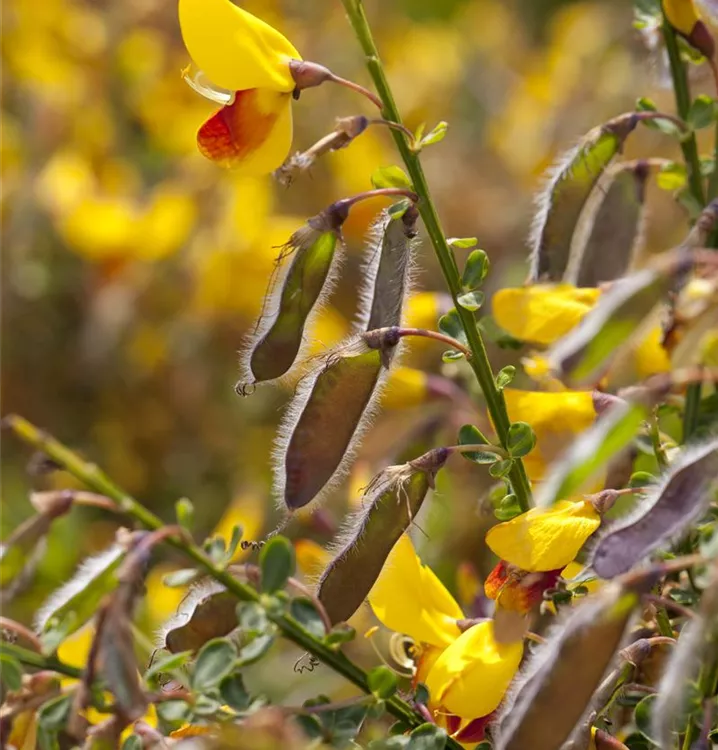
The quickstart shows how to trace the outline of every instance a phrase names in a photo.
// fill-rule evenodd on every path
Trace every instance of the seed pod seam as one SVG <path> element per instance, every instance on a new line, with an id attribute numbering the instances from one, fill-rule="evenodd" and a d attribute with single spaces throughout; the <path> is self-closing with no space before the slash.
<path id="1" fill-rule="evenodd" d="M 120 558 L 127 551 L 123 545 L 115 543 L 107 549 L 96 555 L 85 559 L 81 562 L 71 579 L 52 592 L 38 611 L 35 618 L 35 627 L 37 631 L 42 631 L 47 625 L 52 614 L 65 605 L 76 595 L 88 586 L 92 581 Z"/>

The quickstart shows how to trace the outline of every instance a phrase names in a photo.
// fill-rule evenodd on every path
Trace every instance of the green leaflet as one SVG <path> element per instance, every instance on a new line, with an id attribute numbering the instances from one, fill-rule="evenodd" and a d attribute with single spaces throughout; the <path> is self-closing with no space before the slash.
<path id="1" fill-rule="evenodd" d="M 280 493 L 288 510 L 295 510 L 306 505 L 334 480 L 338 479 L 351 454 L 352 444 L 360 435 L 377 388 L 382 369 L 382 353 L 377 349 L 354 355 L 339 355 L 330 357 L 325 366 L 309 379 L 309 384 L 290 408 L 285 425 L 280 428 L 279 438 L 285 437 L 286 445 L 277 472 L 277 481 L 280 486 Z"/>
<path id="2" fill-rule="evenodd" d="M 644 237 L 643 227 L 645 218 L 645 188 L 649 171 L 646 162 L 639 161 L 618 165 L 617 169 L 608 169 L 596 189 L 592 193 L 583 212 L 573 237 L 568 266 L 563 280 L 579 287 L 592 287 L 621 277 L 631 265 L 643 245 Z"/>
<path id="3" fill-rule="evenodd" d="M 349 525 L 342 547 L 323 573 L 319 584 L 318 595 L 333 624 L 350 618 L 368 595 L 393 547 L 419 511 L 439 469 L 443 466 L 448 454 L 438 449 L 402 466 L 390 467 L 375 478 L 367 492 L 366 503 L 368 507 L 356 515 Z"/>
<path id="4" fill-rule="evenodd" d="M 627 137 L 635 128 L 638 121 L 632 112 L 620 116 L 589 132 L 576 147 L 561 159 L 551 173 L 546 188 L 537 201 L 538 206 L 531 237 L 531 262 L 530 281 L 561 281 L 567 267 L 572 238 L 583 209 L 594 187 L 605 170 L 620 151 Z"/>
<path id="5" fill-rule="evenodd" d="M 290 370 L 298 355 L 303 341 L 304 333 L 310 315 L 328 292 L 331 285 L 331 276 L 339 237 L 337 229 L 331 228 L 320 231 L 310 225 L 295 233 L 289 243 L 294 250 L 290 265 L 283 280 L 278 299 L 269 299 L 266 304 L 271 308 L 266 320 L 260 319 L 255 341 L 250 348 L 247 377 L 253 382 L 269 381 L 283 376 Z"/>

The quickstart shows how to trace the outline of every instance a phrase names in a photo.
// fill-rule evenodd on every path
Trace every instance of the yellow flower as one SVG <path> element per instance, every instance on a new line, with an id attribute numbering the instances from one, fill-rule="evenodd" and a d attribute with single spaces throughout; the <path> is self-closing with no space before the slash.
<path id="1" fill-rule="evenodd" d="M 689 37 L 695 26 L 700 20 L 699 15 L 692 0 L 663 0 L 662 5 L 664 13 L 670 24 L 680 33 L 684 36 Z"/>
<path id="2" fill-rule="evenodd" d="M 496 710 L 517 670 L 523 654 L 523 642 L 498 643 L 494 636 L 494 622 L 489 620 L 478 623 L 461 632 L 457 622 L 463 618 L 463 611 L 434 573 L 421 563 L 408 536 L 404 534 L 393 548 L 368 598 L 376 616 L 386 627 L 409 636 L 416 642 L 417 666 L 417 679 L 425 682 L 430 692 L 429 708 L 438 722 L 445 726 L 453 736 L 464 740 L 469 733 L 474 741 L 480 741 L 486 722 L 479 721 Z"/>
<path id="3" fill-rule="evenodd" d="M 596 417 L 592 393 L 588 391 L 540 392 L 522 391 L 506 388 L 504 392 L 509 416 L 512 422 L 523 421 L 531 425 L 537 437 L 536 447 L 523 459 L 527 473 L 532 481 L 540 481 L 544 476 L 548 465 L 564 451 L 575 439 L 578 434 L 588 428 L 594 421 Z"/>
<path id="4" fill-rule="evenodd" d="M 583 500 L 575 501 L 565 500 L 557 503 L 550 509 L 534 508 L 506 522 L 498 524 L 490 529 L 486 536 L 486 543 L 498 557 L 527 572 L 546 572 L 564 568 L 573 560 L 585 542 L 600 525 L 600 516 L 591 503 Z"/>
<path id="5" fill-rule="evenodd" d="M 245 173 L 262 174 L 271 172 L 283 163 L 291 147 L 292 133 L 291 101 L 295 83 L 290 66 L 291 60 L 301 60 L 300 55 L 286 38 L 270 26 L 227 0 L 179 0 L 179 19 L 183 38 L 188 51 L 199 71 L 186 80 L 200 93 L 224 106 L 201 127 L 198 133 L 198 147 L 206 157 L 226 167 L 241 167 Z"/>

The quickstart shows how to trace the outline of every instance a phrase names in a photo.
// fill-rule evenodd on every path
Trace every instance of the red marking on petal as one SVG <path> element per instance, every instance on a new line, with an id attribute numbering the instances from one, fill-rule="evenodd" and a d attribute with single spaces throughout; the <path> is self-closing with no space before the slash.
<path id="1" fill-rule="evenodd" d="M 488 715 L 474 719 L 459 731 L 456 735 L 451 735 L 460 742 L 475 743 L 483 741 L 487 727 L 494 717 L 494 712 Z"/>
<path id="2" fill-rule="evenodd" d="M 224 166 L 234 166 L 260 147 L 267 139 L 280 113 L 278 110 L 267 112 L 260 109 L 258 100 L 259 94 L 258 88 L 235 92 L 235 101 L 231 104 L 223 107 L 201 126 L 197 135 L 198 148 L 204 156 Z"/>
<path id="3" fill-rule="evenodd" d="M 490 573 L 485 582 L 485 593 L 488 598 L 498 601 L 503 609 L 527 613 L 542 601 L 544 591 L 554 586 L 560 577 L 561 569 L 551 571 L 534 573 L 521 570 L 501 560 Z"/>
<path id="4" fill-rule="evenodd" d="M 443 722 L 445 725 L 446 733 L 452 736 L 459 730 L 461 723 L 461 718 L 453 714 L 448 713 L 443 715 Z"/>

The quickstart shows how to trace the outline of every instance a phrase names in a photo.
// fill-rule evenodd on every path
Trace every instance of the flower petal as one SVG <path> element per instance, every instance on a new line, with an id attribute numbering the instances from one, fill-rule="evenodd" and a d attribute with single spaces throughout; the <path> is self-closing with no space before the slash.
<path id="1" fill-rule="evenodd" d="M 291 92 L 296 87 L 287 62 L 292 59 L 301 59 L 300 55 L 284 36 L 264 22 L 227 0 L 179 0 L 179 19 L 184 43 L 195 64 L 214 85 L 233 91 L 264 87 L 280 92 Z"/>
<path id="2" fill-rule="evenodd" d="M 528 613 L 542 600 L 544 591 L 554 586 L 560 577 L 561 571 L 555 570 L 538 573 L 530 573 L 508 565 L 505 560 L 500 560 L 485 581 L 484 589 L 487 597 L 497 602 L 498 606 L 505 610 Z"/>
<path id="3" fill-rule="evenodd" d="M 473 719 L 488 715 L 497 708 L 518 669 L 523 653 L 523 641 L 507 644 L 498 644 L 494 638 L 494 622 L 485 621 L 471 627 L 442 652 L 427 677 L 427 687 L 430 693 L 431 704 L 445 708 L 451 713 L 464 718 Z"/>
<path id="4" fill-rule="evenodd" d="M 537 285 L 520 288 L 509 288 L 498 291 L 494 296 L 492 302 L 493 315 L 500 326 L 517 339 L 543 345 L 551 344 L 576 326 L 596 302 L 600 294 L 600 290 L 596 288 L 578 288 L 565 284 L 558 285 Z"/>
<path id="5" fill-rule="evenodd" d="M 197 140 L 199 149 L 203 155 L 222 166 L 240 168 L 245 175 L 258 175 L 270 173 L 284 162 L 291 146 L 292 130 L 291 97 L 286 94 L 279 94 L 263 89 L 252 89 L 238 92 L 233 103 L 224 107 L 214 114 L 198 131 Z"/>
<path id="6" fill-rule="evenodd" d="M 506 522 L 498 524 L 487 532 L 486 543 L 498 557 L 526 571 L 534 572 L 561 569 L 573 560 L 587 539 L 600 526 L 600 516 L 591 503 L 583 500 L 575 502 L 565 500 L 557 503 L 550 509 L 535 508 Z"/>
<path id="7" fill-rule="evenodd" d="M 524 458 L 524 465 L 532 482 L 543 478 L 547 467 L 574 440 L 576 435 L 589 427 L 594 421 L 596 417 L 592 393 L 588 391 L 542 392 L 521 391 L 508 388 L 504 391 L 509 416 L 512 422 L 523 421 L 530 423 L 537 437 L 536 447 Z"/>
<path id="8" fill-rule="evenodd" d="M 377 618 L 389 629 L 408 635 L 418 642 L 444 648 L 461 635 L 456 621 L 464 617 L 462 610 L 442 583 L 429 568 L 421 564 L 408 535 L 404 534 L 395 545 L 386 561 L 381 573 L 369 594 L 368 599 Z"/>

